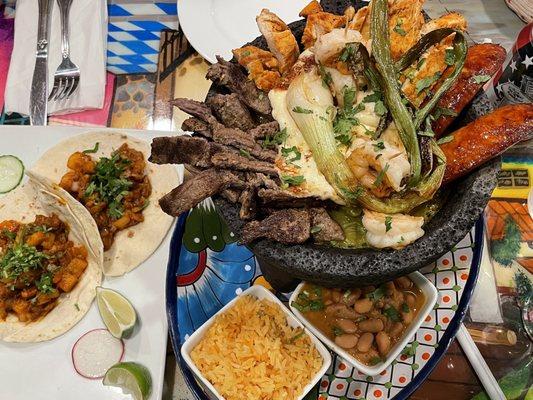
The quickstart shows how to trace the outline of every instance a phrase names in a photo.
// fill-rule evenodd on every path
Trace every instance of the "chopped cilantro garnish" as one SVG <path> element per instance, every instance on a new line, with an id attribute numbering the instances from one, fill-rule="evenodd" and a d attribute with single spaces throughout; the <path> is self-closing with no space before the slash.
<path id="1" fill-rule="evenodd" d="M 36 286 L 39 291 L 44 294 L 52 293 L 56 290 L 53 286 L 52 274 L 50 273 L 46 273 L 42 275 L 38 281 L 36 281 Z"/>
<path id="2" fill-rule="evenodd" d="M 80 312 L 80 308 L 77 302 L 76 304 L 75 302 L 74 306 L 78 312 L 79 310 Z"/>
<path id="3" fill-rule="evenodd" d="M 250 56 L 251 52 L 248 50 L 245 51 L 241 53 L 241 57 L 246 57 Z"/>
<path id="4" fill-rule="evenodd" d="M 445 61 L 446 65 L 451 66 L 455 64 L 455 52 L 452 50 L 454 49 L 446 49 L 445 52 Z"/>
<path id="5" fill-rule="evenodd" d="M 301 159 L 301 153 L 296 146 L 289 147 L 291 148 L 283 147 L 281 150 L 282 156 L 286 158 L 287 163 L 291 163 L 293 162 Z"/>
<path id="6" fill-rule="evenodd" d="M 16 233 L 14 232 L 12 232 L 7 229 L 3 229 L 2 231 L 2 235 L 6 237 L 11 241 L 14 241 L 16 238 Z"/>
<path id="7" fill-rule="evenodd" d="M 339 336 L 344 334 L 344 331 L 340 328 L 336 326 L 332 326 L 334 327 L 332 328 L 334 336 Z"/>
<path id="8" fill-rule="evenodd" d="M 340 143 L 344 145 L 349 146 L 350 145 L 352 140 L 352 136 L 348 134 L 341 134 L 334 137 Z"/>
<path id="9" fill-rule="evenodd" d="M 384 297 L 386 293 L 386 288 L 382 285 L 373 291 L 367 294 L 366 297 L 371 299 L 372 301 L 376 301 Z"/>
<path id="10" fill-rule="evenodd" d="M 129 189 L 134 183 L 122 176 L 126 166 L 131 162 L 123 157 L 117 152 L 113 152 L 111 158 L 103 157 L 97 162 L 95 169 L 95 173 L 91 178 L 91 180 L 85 191 L 84 197 L 90 197 L 94 192 L 98 193 L 100 199 L 107 203 L 108 207 L 108 213 L 112 218 L 119 219 L 122 215 L 122 201 L 129 192 Z"/>
<path id="11" fill-rule="evenodd" d="M 22 274 L 26 272 L 42 268 L 43 266 L 43 261 L 49 257 L 44 253 L 39 251 L 33 246 L 22 243 L 18 243 L 6 251 L 0 259 L 0 276 L 4 279 L 11 280 L 15 280 Z"/>
<path id="12" fill-rule="evenodd" d="M 249 158 L 251 158 L 251 157 L 250 153 L 246 150 L 242 149 L 239 149 L 239 154 L 242 156 Z"/>
<path id="13" fill-rule="evenodd" d="M 430 87 L 441 77 L 442 73 L 438 70 L 433 76 L 429 76 L 419 80 L 416 84 L 416 90 L 417 94 Z"/>
<path id="14" fill-rule="evenodd" d="M 321 64 L 320 63 L 319 68 L 320 74 L 322 78 L 323 85 L 326 87 L 330 87 L 329 86 L 332 82 L 332 77 L 330 72 L 328 71 L 326 71 L 325 67 Z"/>
<path id="15" fill-rule="evenodd" d="M 407 303 L 402 303 L 401 308 L 402 312 L 407 313 L 411 312 L 410 311 L 410 309 Z"/>
<path id="16" fill-rule="evenodd" d="M 457 116 L 457 112 L 451 109 L 437 106 L 434 110 L 432 114 L 432 119 L 435 120 L 439 119 L 442 116 L 450 116 L 454 117 Z"/>
<path id="17" fill-rule="evenodd" d="M 266 136 L 262 143 L 262 148 L 272 147 L 283 144 L 286 140 L 288 135 L 287 133 L 287 129 L 285 128 L 271 136 L 269 135 Z"/>
<path id="18" fill-rule="evenodd" d="M 293 343 L 304 335 L 304 333 L 306 332 L 302 331 L 300 332 L 291 338 L 289 342 L 292 343 Z"/>
<path id="19" fill-rule="evenodd" d="M 286 175 L 282 175 L 281 177 L 282 185 L 283 188 L 286 188 L 290 186 L 297 186 L 305 182 L 305 178 L 301 175 L 295 176 Z"/>
<path id="20" fill-rule="evenodd" d="M 93 148 L 91 149 L 89 149 L 83 150 L 83 153 L 88 154 L 92 153 L 96 153 L 98 151 L 99 147 L 99 142 L 96 142 Z"/>
<path id="21" fill-rule="evenodd" d="M 373 144 L 374 150 L 375 152 L 379 152 L 377 151 L 385 149 L 384 141 L 380 141 L 375 144 Z"/>
<path id="22" fill-rule="evenodd" d="M 401 319 L 400 313 L 393 306 L 389 306 L 383 310 L 383 314 L 388 317 L 391 321 L 395 322 L 399 322 Z"/>
<path id="23" fill-rule="evenodd" d="M 415 69 L 420 70 L 422 66 L 423 66 L 426 61 L 426 58 L 421 58 L 418 62 Z"/>
<path id="24" fill-rule="evenodd" d="M 390 216 L 386 216 L 385 218 L 385 222 L 386 232 L 387 232 L 392 229 L 392 217 Z"/>
<path id="25" fill-rule="evenodd" d="M 377 187 L 379 187 L 382 183 L 386 173 L 389 168 L 389 164 L 387 163 L 384 168 L 380 171 L 379 172 L 374 182 L 374 186 Z"/>
<path id="26" fill-rule="evenodd" d="M 484 83 L 491 79 L 491 76 L 489 75 L 475 75 L 477 76 L 473 76 L 473 79 L 476 84 L 479 84 Z"/>
<path id="27" fill-rule="evenodd" d="M 398 18 L 396 25 L 393 30 L 397 33 L 402 36 L 404 36 L 408 33 L 402 28 L 403 23 L 403 19 L 402 18 Z"/>
<path id="28" fill-rule="evenodd" d="M 380 92 L 375 92 L 371 94 L 364 97 L 362 101 L 364 103 L 376 102 L 381 100 L 382 96 Z"/>
<path id="29" fill-rule="evenodd" d="M 312 114 L 313 112 L 312 110 L 301 108 L 303 107 L 297 106 L 293 108 L 292 111 L 296 113 L 308 114 Z"/>
<path id="30" fill-rule="evenodd" d="M 384 104 L 381 100 L 380 100 L 375 103 L 374 111 L 378 116 L 382 116 L 386 114 L 387 112 L 387 110 Z"/>

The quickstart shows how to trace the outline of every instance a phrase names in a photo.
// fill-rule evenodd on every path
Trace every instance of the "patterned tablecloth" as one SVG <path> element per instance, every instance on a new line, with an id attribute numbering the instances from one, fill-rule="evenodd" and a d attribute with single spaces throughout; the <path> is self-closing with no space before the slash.
<path id="1" fill-rule="evenodd" d="M 208 64 L 195 53 L 179 30 L 176 0 L 145 1 L 109 0 L 108 51 L 108 82 L 104 109 L 50 118 L 50 124 L 68 124 L 88 126 L 107 126 L 120 128 L 152 129 L 173 131 L 179 128 L 186 115 L 169 105 L 169 100 L 175 97 L 187 97 L 203 101 L 210 84 L 204 77 Z M 485 212 L 487 232 L 480 279 L 465 323 L 470 333 L 500 384 L 508 399 L 533 399 L 533 390 L 531 386 L 532 343 L 524 333 L 521 317 L 520 301 L 530 295 L 533 269 L 533 222 L 527 208 L 527 196 L 533 187 L 533 153 L 531 143 L 512 150 L 503 157 L 503 167 L 498 186 Z M 487 37 L 509 49 L 514 42 L 518 32 L 524 25 L 505 5 L 503 0 L 476 0 L 467 2 L 436 0 L 428 0 L 425 6 L 431 16 L 439 15 L 449 10 L 456 10 L 467 16 L 471 40 L 481 42 Z M 472 368 L 458 345 L 454 343 L 426 381 L 413 395 L 412 399 L 485 399 L 480 384 Z M 14 1 L 3 0 L 0 21 L 0 103 L 2 106 L 5 80 L 11 50 L 13 33 Z M 169 346 L 165 379 L 166 399 L 192 399 Z M 28 124 L 27 118 L 19 115 L 6 115 L 2 112 L 0 119 L 1 124 Z M 436 284 L 447 285 L 445 275 L 435 277 Z"/>

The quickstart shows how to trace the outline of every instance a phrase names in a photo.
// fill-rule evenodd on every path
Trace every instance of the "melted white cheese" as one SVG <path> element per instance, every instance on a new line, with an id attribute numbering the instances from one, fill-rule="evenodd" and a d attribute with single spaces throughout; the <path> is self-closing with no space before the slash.
<path id="1" fill-rule="evenodd" d="M 318 197 L 323 200 L 329 199 L 339 204 L 344 204 L 333 188 L 327 181 L 323 174 L 319 171 L 310 149 L 292 117 L 288 111 L 286 97 L 287 91 L 282 89 L 272 89 L 268 94 L 272 107 L 272 116 L 280 124 L 280 130 L 286 129 L 287 135 L 286 141 L 280 148 L 276 162 L 276 167 L 278 171 L 279 175 L 303 176 L 306 180 L 301 185 L 293 186 L 287 188 L 295 195 L 304 197 L 312 195 Z M 301 154 L 301 159 L 287 164 L 285 158 L 281 154 L 281 148 L 290 148 L 295 146 Z"/>

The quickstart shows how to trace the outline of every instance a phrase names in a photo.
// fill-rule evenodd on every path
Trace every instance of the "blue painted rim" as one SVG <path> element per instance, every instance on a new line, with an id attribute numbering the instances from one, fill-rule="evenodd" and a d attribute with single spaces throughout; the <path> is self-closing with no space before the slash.
<path id="1" fill-rule="evenodd" d="M 483 247 L 484 222 L 481 216 L 476 223 L 474 241 L 475 245 L 469 276 L 464 288 L 457 310 L 454 315 L 430 360 L 425 365 L 410 383 L 403 388 L 393 399 L 398 400 L 406 400 L 422 384 L 440 361 L 453 341 L 465 316 L 478 278 Z M 181 347 L 179 339 L 179 329 L 177 321 L 177 305 L 176 272 L 178 265 L 181 248 L 182 238 L 184 233 L 187 214 L 180 215 L 171 239 L 169 259 L 167 267 L 166 286 L 166 299 L 167 317 L 172 345 L 177 362 L 192 393 L 197 400 L 210 400 L 196 380 L 193 374 L 182 359 L 180 351 Z"/>

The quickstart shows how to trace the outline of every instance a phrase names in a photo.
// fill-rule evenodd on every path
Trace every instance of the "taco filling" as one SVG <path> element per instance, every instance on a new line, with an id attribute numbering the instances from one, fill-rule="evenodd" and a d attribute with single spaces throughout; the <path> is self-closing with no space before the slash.
<path id="1" fill-rule="evenodd" d="M 125 143 L 111 153 L 110 157 L 104 157 L 94 160 L 89 153 L 97 151 L 98 143 L 96 143 L 94 150 L 79 151 L 72 154 L 67 161 L 68 172 L 61 178 L 60 186 L 67 191 L 86 207 L 96 222 L 105 250 L 110 249 L 118 232 L 144 221 L 143 210 L 147 207 L 152 190 L 152 186 L 148 177 L 145 173 L 146 162 L 143 153 L 130 147 Z"/>
<path id="2" fill-rule="evenodd" d="M 88 254 L 85 246 L 76 244 L 68 239 L 69 233 L 69 226 L 53 213 L 48 216 L 42 215 L 37 215 L 33 222 L 26 224 L 11 220 L 0 221 L 0 320 L 5 320 L 9 314 L 14 314 L 20 322 L 33 322 L 43 317 L 55 307 L 61 294 L 71 292 L 80 279 L 88 265 Z"/>

